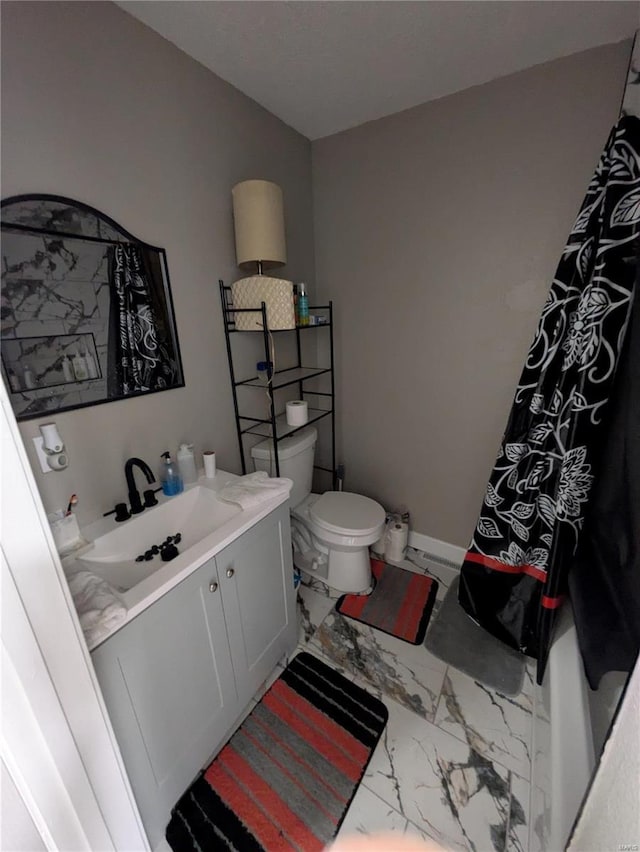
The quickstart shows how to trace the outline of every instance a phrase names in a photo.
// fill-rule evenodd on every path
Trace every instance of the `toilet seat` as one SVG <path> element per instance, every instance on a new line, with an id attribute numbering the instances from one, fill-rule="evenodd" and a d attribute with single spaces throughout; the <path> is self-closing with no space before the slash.
<path id="1" fill-rule="evenodd" d="M 332 590 L 347 593 L 362 594 L 371 589 L 371 565 L 368 547 L 381 537 L 385 524 L 385 510 L 372 499 L 348 492 L 327 492 L 321 495 L 311 493 L 291 509 L 292 540 L 294 547 L 294 564 L 305 573 L 322 581 Z"/>
<path id="2" fill-rule="evenodd" d="M 320 528 L 329 532 L 345 536 L 367 536 L 378 534 L 385 519 L 385 513 L 383 508 L 373 500 L 364 496 L 348 492 L 329 491 L 322 494 L 308 509 L 311 521 Z"/>

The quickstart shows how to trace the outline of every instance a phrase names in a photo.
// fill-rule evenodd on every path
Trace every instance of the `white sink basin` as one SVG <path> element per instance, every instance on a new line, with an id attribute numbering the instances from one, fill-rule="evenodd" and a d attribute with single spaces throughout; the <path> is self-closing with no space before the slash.
<path id="1" fill-rule="evenodd" d="M 86 564 L 87 568 L 107 580 L 112 586 L 120 591 L 128 591 L 166 564 L 157 553 L 150 561 L 136 561 L 136 557 L 143 554 L 154 545 L 160 545 L 168 537 L 180 533 L 182 541 L 177 545 L 180 555 L 186 554 L 190 549 L 230 520 L 241 513 L 240 507 L 219 500 L 212 489 L 196 485 L 183 493 L 141 513 L 124 522 L 115 529 L 94 539 L 91 548 L 81 554 L 77 560 Z"/>

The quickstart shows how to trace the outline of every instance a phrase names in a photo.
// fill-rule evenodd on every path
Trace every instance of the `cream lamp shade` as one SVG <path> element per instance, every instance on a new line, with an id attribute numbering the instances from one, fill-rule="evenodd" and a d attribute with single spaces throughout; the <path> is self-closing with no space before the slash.
<path id="1" fill-rule="evenodd" d="M 263 180 L 247 180 L 235 185 L 232 190 L 237 263 L 240 268 L 247 270 L 257 270 L 261 274 L 262 270 L 283 266 L 286 262 L 286 249 L 282 190 L 276 183 Z"/>

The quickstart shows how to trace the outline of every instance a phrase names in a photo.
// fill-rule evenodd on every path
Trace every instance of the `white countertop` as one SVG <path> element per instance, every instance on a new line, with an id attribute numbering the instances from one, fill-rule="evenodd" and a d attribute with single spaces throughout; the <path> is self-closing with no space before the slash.
<path id="1" fill-rule="evenodd" d="M 186 549 L 171 561 L 161 563 L 155 571 L 132 588 L 117 594 L 128 610 L 125 620 L 93 646 L 89 644 L 90 651 L 116 632 L 249 529 L 289 499 L 287 495 L 281 495 L 265 502 L 253 509 L 241 510 L 211 533 Z M 83 554 L 87 552 L 95 539 L 114 530 L 136 522 L 140 515 L 123 522 L 116 522 L 112 514 L 82 528 L 81 533 L 89 544 L 62 559 L 63 568 L 68 576 L 80 570 L 90 570 L 88 563 L 80 561 Z M 218 492 L 226 485 L 240 479 L 237 475 L 219 470 L 215 478 L 209 479 L 201 476 L 196 484 L 185 486 L 185 492 L 197 486 Z M 159 506 L 173 499 L 159 492 L 157 496 Z M 154 507 L 145 509 L 145 513 L 154 511 Z"/>

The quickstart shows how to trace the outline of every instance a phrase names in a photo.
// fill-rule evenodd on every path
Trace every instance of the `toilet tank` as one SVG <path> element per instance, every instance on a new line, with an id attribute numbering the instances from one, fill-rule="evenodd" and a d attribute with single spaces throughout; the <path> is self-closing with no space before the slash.
<path id="1" fill-rule="evenodd" d="M 311 492 L 315 447 L 317 439 L 317 430 L 312 427 L 305 427 L 291 436 L 278 441 L 278 453 L 280 472 L 281 476 L 290 478 L 293 482 L 290 498 L 292 507 L 298 505 Z M 255 469 L 259 471 L 265 471 L 271 476 L 276 477 L 275 459 L 272 439 L 267 439 L 254 446 L 251 450 Z"/>

